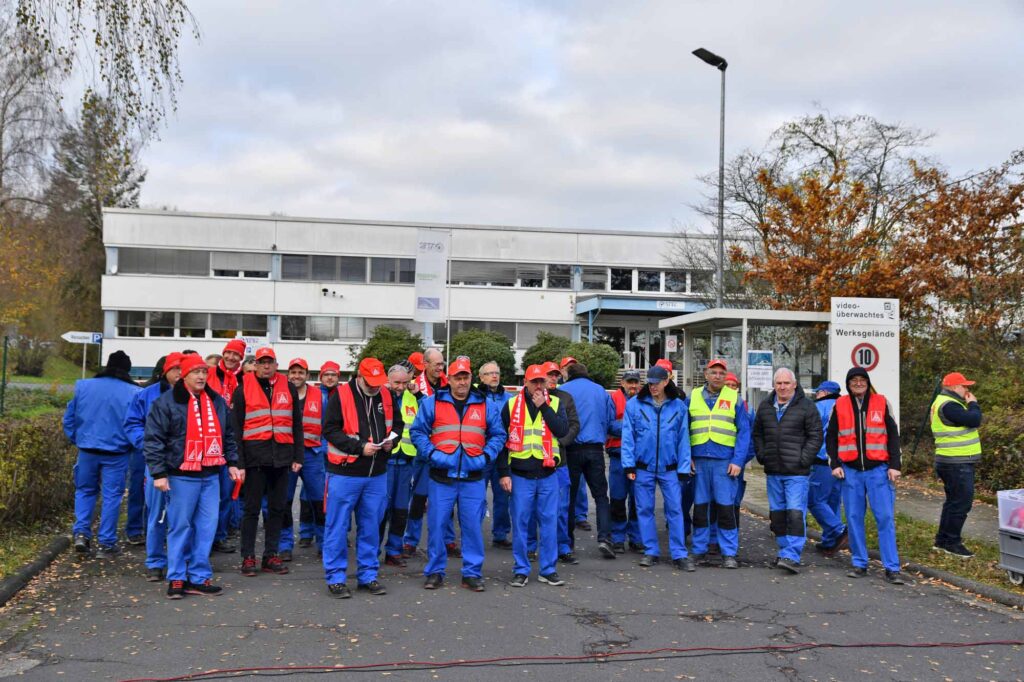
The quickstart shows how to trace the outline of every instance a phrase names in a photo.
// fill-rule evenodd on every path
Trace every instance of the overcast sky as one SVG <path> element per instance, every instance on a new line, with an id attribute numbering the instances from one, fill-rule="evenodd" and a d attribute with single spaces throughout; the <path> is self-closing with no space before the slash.
<path id="1" fill-rule="evenodd" d="M 180 107 L 142 159 L 149 172 L 142 196 L 143 205 L 202 211 L 366 219 L 660 230 L 706 227 L 688 206 L 701 197 L 696 175 L 718 168 L 719 73 L 689 53 L 701 45 L 728 59 L 726 155 L 763 146 L 772 129 L 821 105 L 836 114 L 866 114 L 935 132 L 929 152 L 956 174 L 997 164 L 1024 144 L 1024 2 L 884 1 L 619 2 L 551 0 L 526 3 L 481 0 L 330 2 L 192 0 L 203 40 L 183 42 Z"/>

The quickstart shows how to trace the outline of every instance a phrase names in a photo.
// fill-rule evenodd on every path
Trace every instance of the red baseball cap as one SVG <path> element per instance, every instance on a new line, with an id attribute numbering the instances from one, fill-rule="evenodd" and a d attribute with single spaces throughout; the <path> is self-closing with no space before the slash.
<path id="1" fill-rule="evenodd" d="M 259 347 L 255 352 L 255 359 L 257 362 L 264 358 L 268 357 L 272 359 L 276 362 L 276 354 L 271 347 Z"/>
<path id="2" fill-rule="evenodd" d="M 546 375 L 552 373 L 559 373 L 560 375 L 560 370 L 557 364 L 552 361 L 544 363 L 540 366 Z"/>
<path id="3" fill-rule="evenodd" d="M 460 373 L 472 373 L 471 368 L 471 362 L 467 359 L 462 358 L 454 360 L 449 366 L 447 374 L 450 378 Z"/>
<path id="4" fill-rule="evenodd" d="M 196 369 L 208 370 L 205 360 L 199 354 L 188 354 L 181 357 L 179 366 L 181 370 L 181 376 L 184 377 Z"/>
<path id="5" fill-rule="evenodd" d="M 723 369 L 728 370 L 728 368 L 725 360 L 721 359 L 712 359 L 706 364 L 706 369 L 709 369 L 715 366 L 719 366 Z"/>
<path id="6" fill-rule="evenodd" d="M 409 355 L 408 360 L 413 366 L 417 371 L 423 371 L 425 367 L 424 357 L 422 352 L 415 352 Z"/>
<path id="7" fill-rule="evenodd" d="M 171 370 L 180 367 L 181 360 L 183 356 L 180 352 L 175 351 L 168 354 L 165 358 L 163 369 L 163 374 L 165 374 Z"/>
<path id="8" fill-rule="evenodd" d="M 327 361 L 321 366 L 319 370 L 320 374 L 327 372 L 331 372 L 340 373 L 340 365 L 333 361 Z"/>
<path id="9" fill-rule="evenodd" d="M 309 368 L 306 360 L 302 358 L 295 358 L 290 360 L 288 364 L 289 369 L 294 366 L 299 366 L 308 371 Z"/>
<path id="10" fill-rule="evenodd" d="M 738 384 L 740 383 L 738 378 L 734 373 L 730 372 L 726 374 L 725 381 L 732 381 Z"/>
<path id="11" fill-rule="evenodd" d="M 572 364 L 575 364 L 579 362 L 575 358 L 570 356 L 565 356 L 567 357 L 562 358 L 560 362 L 559 367 L 563 369 Z"/>
<path id="12" fill-rule="evenodd" d="M 358 370 L 360 375 L 368 385 L 376 387 L 384 385 L 387 381 L 387 377 L 383 365 L 380 360 L 371 357 L 363 359 L 360 363 Z"/>
<path id="13" fill-rule="evenodd" d="M 655 365 L 663 368 L 671 374 L 674 370 L 673 366 L 671 361 L 663 358 L 656 361 Z"/>
<path id="14" fill-rule="evenodd" d="M 222 353 L 230 351 L 234 352 L 241 356 L 244 356 L 246 351 L 246 342 L 242 339 L 237 338 L 229 341 L 224 347 Z"/>
<path id="15" fill-rule="evenodd" d="M 525 381 L 529 382 L 536 379 L 546 379 L 546 374 L 544 371 L 544 366 L 535 364 L 529 366 L 526 371 L 525 377 Z"/>
<path id="16" fill-rule="evenodd" d="M 968 386 L 974 385 L 976 382 L 969 380 L 961 373 L 957 372 L 947 374 L 943 379 L 942 384 L 945 387 L 950 387 L 959 385 Z"/>

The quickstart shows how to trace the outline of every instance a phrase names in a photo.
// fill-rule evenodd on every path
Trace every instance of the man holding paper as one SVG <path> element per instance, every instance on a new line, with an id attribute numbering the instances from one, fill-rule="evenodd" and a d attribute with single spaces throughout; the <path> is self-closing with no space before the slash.
<path id="1" fill-rule="evenodd" d="M 380 525 L 387 503 L 387 462 L 404 428 L 402 410 L 397 409 L 392 393 L 385 388 L 387 377 L 382 363 L 375 358 L 365 358 L 360 362 L 357 375 L 337 388 L 329 400 L 325 419 L 324 436 L 327 442 L 327 459 L 326 522 L 323 550 L 325 575 L 330 596 L 341 599 L 352 597 L 346 583 L 347 559 L 346 539 L 352 514 L 356 514 L 357 536 L 357 587 L 374 595 L 386 594 L 385 588 L 377 579 L 379 567 Z"/>

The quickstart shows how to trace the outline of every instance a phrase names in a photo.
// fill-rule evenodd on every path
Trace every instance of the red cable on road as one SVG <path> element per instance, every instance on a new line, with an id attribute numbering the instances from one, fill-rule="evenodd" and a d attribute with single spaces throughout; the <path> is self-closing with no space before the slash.
<path id="1" fill-rule="evenodd" d="M 969 642 L 933 642 L 901 643 L 897 642 L 853 643 L 846 644 L 809 642 L 780 645 L 761 645 L 741 647 L 721 647 L 703 646 L 678 648 L 668 647 L 645 650 L 631 650 L 599 654 L 536 656 L 515 656 L 445 661 L 401 661 L 335 666 L 268 666 L 211 670 L 172 677 L 156 678 L 132 678 L 121 682 L 180 682 L 222 676 L 246 674 L 300 672 L 342 672 L 392 668 L 396 669 L 415 668 L 439 669 L 465 666 L 469 667 L 493 665 L 509 667 L 533 662 L 560 663 L 596 662 L 619 657 L 638 657 L 629 660 L 640 660 L 644 658 L 656 658 L 664 654 L 679 654 L 705 652 L 714 653 L 747 653 L 814 649 L 899 648 L 947 648 L 951 649 L 987 646 L 1024 646 L 1024 640 L 992 640 Z"/>

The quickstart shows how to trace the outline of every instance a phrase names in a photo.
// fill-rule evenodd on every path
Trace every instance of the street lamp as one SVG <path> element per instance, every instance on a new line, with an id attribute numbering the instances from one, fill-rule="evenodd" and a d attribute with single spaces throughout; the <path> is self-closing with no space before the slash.
<path id="1" fill-rule="evenodd" d="M 721 103 L 720 126 L 720 155 L 719 164 L 718 211 L 719 215 L 717 249 L 717 278 L 716 307 L 721 308 L 723 304 L 724 272 L 724 139 L 725 117 L 725 77 L 728 64 L 725 59 L 703 48 L 698 48 L 692 52 L 697 57 L 706 63 L 718 69 L 721 73 Z"/>

